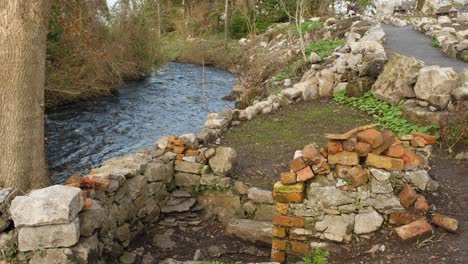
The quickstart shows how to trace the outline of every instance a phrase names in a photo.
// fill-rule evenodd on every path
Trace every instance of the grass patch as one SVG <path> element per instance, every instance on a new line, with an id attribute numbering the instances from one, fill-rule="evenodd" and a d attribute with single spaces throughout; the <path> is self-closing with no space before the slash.
<path id="1" fill-rule="evenodd" d="M 271 79 L 274 81 L 281 81 L 286 79 L 290 77 L 289 76 L 287 73 L 282 72 L 277 74 Z"/>
<path id="2" fill-rule="evenodd" d="M 323 252 L 320 248 L 316 248 L 314 252 L 312 253 L 306 254 L 303 258 L 303 260 L 304 264 L 327 264 L 328 262 L 329 252 L 325 250 Z"/>
<path id="3" fill-rule="evenodd" d="M 302 33 L 305 34 L 305 33 L 309 33 L 314 30 L 322 27 L 324 23 L 319 21 L 307 21 L 305 22 L 304 22 L 300 25 Z M 291 26 L 293 29 L 296 36 L 299 36 L 299 31 L 297 28 L 296 24 L 292 24 Z"/>
<path id="4" fill-rule="evenodd" d="M 391 106 L 388 102 L 381 101 L 372 96 L 372 92 L 368 92 L 362 97 L 357 98 L 355 97 L 347 97 L 345 91 L 338 93 L 335 97 L 335 101 L 341 103 L 348 104 L 357 108 L 369 114 L 374 116 L 375 119 L 383 128 L 391 131 L 398 135 L 408 134 L 414 131 L 433 134 L 439 129 L 435 125 L 421 127 L 410 122 L 403 118 L 401 107 L 403 101 L 399 104 L 395 106 Z"/>
<path id="5" fill-rule="evenodd" d="M 306 46 L 305 49 L 306 53 L 309 54 L 313 52 L 318 54 L 322 59 L 329 56 L 333 53 L 335 49 L 345 44 L 346 40 L 337 40 L 335 41 L 321 41 L 312 43 Z"/>
<path id="6" fill-rule="evenodd" d="M 436 48 L 440 47 L 440 44 L 438 40 L 437 39 L 433 39 L 432 42 L 432 46 L 434 47 L 438 47 Z"/>

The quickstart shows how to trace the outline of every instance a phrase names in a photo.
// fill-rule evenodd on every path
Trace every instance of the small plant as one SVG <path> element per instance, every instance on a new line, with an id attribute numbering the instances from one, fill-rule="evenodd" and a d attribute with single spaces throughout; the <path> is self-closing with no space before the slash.
<path id="1" fill-rule="evenodd" d="M 323 26 L 323 22 L 317 21 L 306 21 L 301 24 L 301 30 L 303 34 L 308 33 L 312 31 L 317 28 L 319 28 Z M 299 32 L 295 24 L 290 26 L 294 28 L 295 35 L 299 35 Z"/>
<path id="2" fill-rule="evenodd" d="M 306 46 L 305 49 L 306 53 L 309 54 L 313 52 L 318 54 L 322 59 L 329 56 L 333 53 L 335 49 L 345 44 L 345 40 L 337 40 L 335 41 L 321 41 L 312 43 Z"/>
<path id="3" fill-rule="evenodd" d="M 433 134 L 437 131 L 438 127 L 433 125 L 420 127 L 420 126 L 413 124 L 403 118 L 401 107 L 403 101 L 399 104 L 395 106 L 391 106 L 388 102 L 381 101 L 372 96 L 372 92 L 368 92 L 363 96 L 358 98 L 354 97 L 347 97 L 345 91 L 338 93 L 335 97 L 335 101 L 337 102 L 351 105 L 373 116 L 376 120 L 383 128 L 391 131 L 398 135 L 408 134 L 412 132 L 421 132 L 431 134 Z"/>
<path id="4" fill-rule="evenodd" d="M 220 185 L 220 177 L 216 176 L 214 176 L 213 182 L 212 182 L 209 184 L 198 184 L 196 188 L 196 192 L 202 192 L 208 190 L 221 192 L 225 192 L 230 189 L 230 184 L 226 187 Z"/>
<path id="5" fill-rule="evenodd" d="M 437 39 L 433 39 L 432 42 L 432 46 L 434 47 L 438 47 L 436 48 L 440 47 L 440 44 L 438 40 Z"/>
<path id="6" fill-rule="evenodd" d="M 440 133 L 442 146 L 446 148 L 451 155 L 454 151 L 453 148 L 459 143 L 468 143 L 468 137 L 466 125 L 468 122 L 468 115 L 464 109 L 463 104 L 457 104 L 454 112 L 450 114 L 445 118 L 441 121 Z"/>
<path id="7" fill-rule="evenodd" d="M 272 79 L 274 81 L 281 81 L 286 79 L 290 77 L 289 76 L 287 73 L 279 73 L 275 75 Z"/>
<path id="8" fill-rule="evenodd" d="M 327 260 L 329 256 L 329 252 L 327 251 L 323 251 L 319 248 L 316 248 L 313 254 L 310 253 L 305 255 L 303 258 L 303 260 L 304 264 L 327 264 L 328 262 Z"/>
<path id="9" fill-rule="evenodd" d="M 5 243 L 5 248 L 1 249 L 5 261 L 6 260 L 8 262 L 16 262 L 17 258 L 17 254 L 18 252 L 16 244 L 10 241 L 9 241 Z"/>
<path id="10" fill-rule="evenodd" d="M 351 179 L 348 177 L 344 178 L 343 179 L 343 183 L 348 186 L 351 185 Z"/>

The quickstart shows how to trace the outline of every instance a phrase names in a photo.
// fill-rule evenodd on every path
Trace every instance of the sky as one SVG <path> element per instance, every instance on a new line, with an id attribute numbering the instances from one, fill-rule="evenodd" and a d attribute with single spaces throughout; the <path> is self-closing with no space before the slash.
<path id="1" fill-rule="evenodd" d="M 106 0 L 109 7 L 111 7 L 119 0 Z"/>

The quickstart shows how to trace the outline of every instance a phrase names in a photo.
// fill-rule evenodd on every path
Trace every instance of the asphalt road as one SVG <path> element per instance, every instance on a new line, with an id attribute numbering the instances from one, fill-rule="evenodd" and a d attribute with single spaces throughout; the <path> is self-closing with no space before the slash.
<path id="1" fill-rule="evenodd" d="M 433 47 L 431 38 L 417 31 L 413 30 L 411 26 L 402 27 L 398 27 L 390 25 L 386 25 L 382 24 L 382 27 L 386 34 L 387 41 L 385 47 L 388 51 L 397 53 L 402 55 L 414 57 L 425 62 L 426 65 L 438 65 L 442 67 L 452 67 L 457 72 L 461 72 L 463 69 L 468 68 L 468 63 L 462 61 L 458 59 L 449 57 L 442 52 L 440 48 Z"/>

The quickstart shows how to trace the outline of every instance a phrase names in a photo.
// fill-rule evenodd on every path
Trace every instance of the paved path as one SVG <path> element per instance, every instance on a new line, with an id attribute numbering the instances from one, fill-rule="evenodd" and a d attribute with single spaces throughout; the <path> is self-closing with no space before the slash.
<path id="1" fill-rule="evenodd" d="M 452 67 L 455 71 L 459 72 L 468 67 L 468 63 L 461 61 L 461 60 L 449 57 L 443 53 L 439 48 L 433 47 L 431 38 L 417 31 L 413 30 L 411 26 L 401 27 L 397 27 L 390 25 L 381 24 L 386 34 L 387 41 L 385 47 L 388 51 L 397 53 L 408 56 L 412 56 L 425 62 L 426 65 L 438 65 L 442 67 Z"/>

